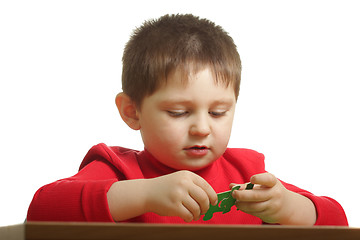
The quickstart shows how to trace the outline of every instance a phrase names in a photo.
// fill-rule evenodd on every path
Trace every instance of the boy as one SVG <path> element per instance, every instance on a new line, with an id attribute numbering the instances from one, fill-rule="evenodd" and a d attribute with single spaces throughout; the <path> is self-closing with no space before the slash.
<path id="1" fill-rule="evenodd" d="M 240 184 L 241 188 L 233 191 L 232 197 L 236 199 L 236 206 L 240 211 L 233 210 L 226 214 L 215 214 L 207 223 L 230 224 L 261 224 L 265 223 L 311 225 L 348 225 L 343 208 L 334 200 L 326 197 L 320 197 L 281 181 L 271 174 L 265 171 L 263 154 L 247 149 L 227 149 L 240 85 L 241 61 L 232 38 L 220 27 L 205 19 L 200 19 L 191 15 L 167 15 L 156 20 L 147 22 L 134 32 L 124 51 L 122 85 L 124 91 L 116 96 L 116 104 L 123 120 L 131 129 L 140 130 L 145 150 L 140 152 L 119 147 L 108 147 L 103 143 L 92 148 L 85 157 L 77 175 L 45 186 L 38 190 L 29 208 L 27 220 L 66 221 L 111 221 L 165 223 L 205 223 L 201 216 L 206 213 L 210 205 L 218 205 L 216 192 L 221 192 Z M 248 181 L 254 184 L 254 189 L 243 191 Z"/>

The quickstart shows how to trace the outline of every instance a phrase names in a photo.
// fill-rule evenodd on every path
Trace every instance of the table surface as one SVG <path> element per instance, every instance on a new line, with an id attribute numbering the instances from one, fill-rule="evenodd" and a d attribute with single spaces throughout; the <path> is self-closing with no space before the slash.
<path id="1" fill-rule="evenodd" d="M 213 239 L 220 240 L 224 238 L 231 239 L 252 239 L 250 240 L 265 239 L 269 240 L 274 239 L 305 239 L 309 240 L 314 239 L 325 239 L 329 240 L 334 239 L 338 240 L 355 239 L 360 239 L 360 228 L 336 227 L 325 226 L 321 227 L 301 227 L 265 225 L 261 226 L 239 225 L 170 225 L 158 224 L 98 223 L 50 222 L 29 222 L 24 224 L 2 227 L 0 229 L 0 239 L 13 240 L 21 240 L 25 239 L 30 240 L 85 240 L 102 239 L 100 240 L 123 239 L 129 240 L 136 239 L 147 240 L 158 239 L 156 240 L 169 239 L 183 239 L 211 240 Z"/>

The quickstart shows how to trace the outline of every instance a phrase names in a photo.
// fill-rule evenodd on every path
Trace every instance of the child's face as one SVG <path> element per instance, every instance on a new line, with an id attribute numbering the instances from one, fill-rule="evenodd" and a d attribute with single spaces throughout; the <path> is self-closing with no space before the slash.
<path id="1" fill-rule="evenodd" d="M 194 171 L 205 167 L 220 157 L 226 149 L 230 136 L 236 102 L 234 90 L 231 84 L 227 87 L 222 83 L 216 83 L 212 74 L 208 67 L 195 74 L 190 76 L 187 85 L 181 82 L 181 74 L 176 72 L 168 78 L 168 82 L 153 94 L 144 99 L 140 110 L 138 114 L 141 133 L 145 147 L 158 161 L 172 168 L 179 170 L 190 170 Z"/>

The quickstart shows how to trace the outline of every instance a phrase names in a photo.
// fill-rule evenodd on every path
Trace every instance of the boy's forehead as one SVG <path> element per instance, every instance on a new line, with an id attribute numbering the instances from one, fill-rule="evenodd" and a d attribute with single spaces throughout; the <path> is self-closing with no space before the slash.
<path id="1" fill-rule="evenodd" d="M 232 99 L 235 95 L 233 88 L 231 84 L 227 84 L 222 81 L 217 81 L 215 76 L 211 70 L 212 69 L 205 68 L 196 72 L 192 72 L 188 74 L 184 74 L 178 71 L 168 76 L 167 80 L 151 95 L 157 95 L 158 98 L 165 98 L 171 101 L 181 101 L 185 102 L 188 101 L 189 94 L 192 95 L 206 96 L 208 92 L 209 93 L 213 93 L 218 95 L 219 99 Z M 211 96 L 215 98 L 217 96 Z"/>

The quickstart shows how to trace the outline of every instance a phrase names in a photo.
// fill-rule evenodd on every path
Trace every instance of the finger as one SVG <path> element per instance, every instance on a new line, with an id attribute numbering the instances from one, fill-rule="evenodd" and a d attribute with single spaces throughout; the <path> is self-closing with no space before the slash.
<path id="1" fill-rule="evenodd" d="M 175 214 L 181 218 L 186 222 L 191 222 L 193 219 L 193 214 L 183 205 L 181 205 L 178 209 L 177 213 Z"/>
<path id="2" fill-rule="evenodd" d="M 246 213 L 247 213 L 258 216 L 266 211 L 268 207 L 268 202 L 255 202 L 257 203 L 251 202 L 243 202 L 237 201 L 235 205 L 236 205 L 237 209 Z"/>
<path id="3" fill-rule="evenodd" d="M 208 196 L 206 192 L 201 188 L 199 186 L 195 185 L 192 189 L 189 190 L 189 193 L 192 198 L 197 202 L 200 208 L 201 214 L 205 214 L 209 208 L 210 201 Z"/>
<path id="4" fill-rule="evenodd" d="M 238 201 L 243 202 L 260 202 L 269 201 L 267 200 L 271 199 L 271 193 L 269 188 L 265 189 L 256 189 L 247 191 L 239 190 L 234 190 L 232 194 L 233 198 L 234 198 Z"/>
<path id="5" fill-rule="evenodd" d="M 187 219 L 183 219 L 187 222 L 191 222 L 193 220 L 197 220 L 200 218 L 201 214 L 201 210 L 199 205 L 193 198 L 189 196 L 189 197 L 184 200 L 183 201 L 183 206 L 190 212 L 191 216 L 190 218 L 187 214 Z"/>
<path id="6" fill-rule="evenodd" d="M 196 178 L 194 179 L 194 183 L 202 189 L 207 195 L 210 202 L 210 204 L 215 205 L 218 203 L 218 199 L 217 194 L 215 191 L 207 181 L 200 177 L 201 176 L 196 175 Z"/>
<path id="7" fill-rule="evenodd" d="M 276 185 L 278 181 L 276 177 L 273 175 L 269 173 L 264 173 L 260 174 L 254 175 L 250 178 L 251 183 L 256 184 L 262 185 L 263 186 L 270 187 L 270 188 Z"/>

